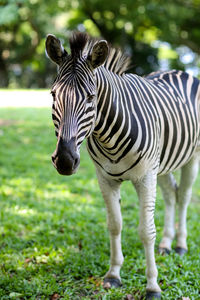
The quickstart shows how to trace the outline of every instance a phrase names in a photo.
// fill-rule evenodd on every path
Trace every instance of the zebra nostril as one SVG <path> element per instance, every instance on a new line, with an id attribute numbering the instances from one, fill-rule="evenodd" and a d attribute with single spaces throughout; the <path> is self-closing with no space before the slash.
<path id="1" fill-rule="evenodd" d="M 75 158 L 74 163 L 74 167 L 76 168 L 79 163 L 79 159 L 77 158 Z"/>
<path id="2" fill-rule="evenodd" d="M 79 166 L 80 161 L 80 157 L 77 153 L 75 154 L 74 155 L 74 161 L 73 168 L 76 169 L 77 169 L 78 165 Z"/>

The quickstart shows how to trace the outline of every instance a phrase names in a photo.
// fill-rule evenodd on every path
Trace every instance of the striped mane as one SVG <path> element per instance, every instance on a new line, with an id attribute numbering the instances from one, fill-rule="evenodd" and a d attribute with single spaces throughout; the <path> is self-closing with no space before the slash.
<path id="1" fill-rule="evenodd" d="M 69 42 L 70 42 L 71 55 L 72 57 L 75 61 L 83 56 L 89 56 L 91 52 L 94 45 L 99 39 L 93 38 L 88 35 L 89 34 L 77 32 L 73 33 L 72 37 L 71 37 Z M 121 50 L 122 49 L 114 48 L 110 46 L 109 49 L 109 53 L 107 58 L 103 66 L 108 70 L 116 74 L 121 75 L 129 69 L 130 67 L 131 58 L 121 51 Z"/>

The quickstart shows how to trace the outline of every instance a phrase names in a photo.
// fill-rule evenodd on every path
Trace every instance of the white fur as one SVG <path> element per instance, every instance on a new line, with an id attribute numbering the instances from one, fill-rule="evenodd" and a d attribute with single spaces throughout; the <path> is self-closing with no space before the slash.
<path id="1" fill-rule="evenodd" d="M 155 261 L 154 250 L 154 245 L 156 236 L 154 220 L 154 213 L 156 190 L 157 172 L 150 171 L 141 179 L 136 181 L 132 181 L 138 193 L 140 204 L 140 220 L 139 233 L 145 249 L 146 263 L 147 287 L 147 291 L 161 292 L 160 288 L 157 282 L 157 274 L 158 274 Z M 120 198 L 120 183 L 111 179 L 106 178 L 102 170 L 97 167 L 97 175 L 102 194 L 106 204 L 108 229 L 110 233 L 110 249 L 111 253 L 110 264 L 110 268 L 105 277 L 108 278 L 116 278 L 120 280 L 120 269 L 124 259 L 121 248 L 121 241 L 122 219 L 119 200 Z"/>
<path id="2" fill-rule="evenodd" d="M 100 188 L 106 205 L 107 211 L 107 219 L 108 229 L 110 233 L 110 268 L 106 275 L 106 278 L 116 278 L 120 280 L 120 269 L 124 259 L 121 248 L 121 241 L 122 219 L 120 205 L 120 183 L 114 182 L 115 181 L 110 181 L 103 176 L 102 175 L 101 170 L 97 168 L 97 176 L 99 183 Z"/>
<path id="3" fill-rule="evenodd" d="M 146 259 L 146 268 L 147 284 L 147 288 L 146 286 L 147 291 L 160 292 L 161 290 L 157 282 L 157 278 L 158 272 L 156 267 L 154 251 L 154 247 L 156 235 L 156 231 L 154 221 L 154 214 L 156 193 L 157 173 L 156 171 L 149 171 L 144 177 L 143 179 L 134 184 L 139 197 L 140 205 L 140 213 L 139 234 L 144 246 Z"/>
<path id="4" fill-rule="evenodd" d="M 198 174 L 199 166 L 199 155 L 197 154 L 193 156 L 193 157 L 183 168 L 182 166 L 181 175 L 181 180 L 180 185 L 178 191 L 178 201 L 179 221 L 177 233 L 177 247 L 179 247 L 187 249 L 187 245 L 186 241 L 187 233 L 186 222 L 187 208 L 189 203 L 191 199 L 192 191 L 192 186 Z"/>
<path id="5" fill-rule="evenodd" d="M 187 207 L 191 198 L 192 186 L 198 173 L 199 161 L 199 153 L 196 153 L 188 163 L 181 170 L 182 174 L 179 188 L 177 190 L 176 182 L 172 174 L 163 175 L 158 177 L 158 182 L 162 190 L 166 206 L 165 213 L 165 222 L 163 239 L 160 244 L 160 248 L 165 248 L 171 250 L 171 245 L 172 241 L 175 236 L 175 206 L 178 199 L 179 205 L 179 225 L 177 235 L 177 246 L 182 248 L 187 249 L 186 238 L 187 234 L 186 227 L 186 217 Z M 140 214 L 139 233 L 145 249 L 147 285 L 146 287 L 147 291 L 160 292 L 161 290 L 157 282 L 157 276 L 158 274 L 155 261 L 154 248 L 156 233 L 154 221 L 154 214 L 156 194 L 157 174 L 158 169 L 148 171 L 143 169 L 146 174 L 142 174 L 142 171 L 138 165 L 138 175 L 132 175 L 130 170 L 127 175 L 132 182 L 136 189 L 140 203 Z M 106 273 L 105 278 L 115 278 L 121 280 L 120 275 L 120 269 L 124 260 L 121 247 L 121 241 L 122 219 L 119 200 L 120 200 L 120 182 L 110 177 L 100 168 L 96 165 L 97 176 L 102 194 L 106 204 L 108 229 L 110 233 L 110 267 L 108 272 Z"/>
<path id="6" fill-rule="evenodd" d="M 166 249 L 171 250 L 171 244 L 175 236 L 175 213 L 176 203 L 178 203 L 179 220 L 178 224 L 177 237 L 177 247 L 183 248 L 187 251 L 187 244 L 186 240 L 187 234 L 186 224 L 187 210 L 188 205 L 191 199 L 192 191 L 192 186 L 198 174 L 199 164 L 199 155 L 198 151 L 186 165 L 181 168 L 181 174 L 180 183 L 177 188 L 175 180 L 172 174 L 168 174 L 163 176 L 158 177 L 158 182 L 161 188 L 163 193 L 163 197 L 165 201 L 165 221 L 163 238 L 159 246 L 160 249 Z"/>
<path id="7" fill-rule="evenodd" d="M 164 234 L 159 246 L 160 249 L 166 249 L 171 250 L 171 244 L 175 235 L 175 215 L 176 195 L 177 189 L 176 182 L 172 174 L 170 174 L 172 173 L 161 176 L 158 177 L 158 183 L 160 186 L 162 190 L 163 196 L 164 202 L 165 200 L 165 217 L 164 230 Z"/>

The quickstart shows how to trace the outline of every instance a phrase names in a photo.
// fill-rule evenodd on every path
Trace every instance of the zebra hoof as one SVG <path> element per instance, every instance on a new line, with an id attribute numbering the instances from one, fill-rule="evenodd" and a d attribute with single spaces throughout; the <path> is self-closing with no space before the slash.
<path id="1" fill-rule="evenodd" d="M 103 288 L 108 289 L 112 288 L 113 287 L 118 288 L 116 287 L 121 287 L 122 285 L 121 281 L 119 279 L 115 278 L 105 278 L 103 282 Z"/>
<path id="2" fill-rule="evenodd" d="M 186 252 L 187 254 L 187 249 L 180 247 L 176 247 L 175 250 L 175 252 L 181 256 L 183 256 Z"/>
<path id="3" fill-rule="evenodd" d="M 146 296 L 146 300 L 161 299 L 161 294 L 162 293 L 158 292 L 147 291 Z"/>
<path id="4" fill-rule="evenodd" d="M 169 255 L 171 251 L 167 248 L 161 248 L 159 247 L 158 251 L 160 255 L 165 255 L 165 254 Z"/>

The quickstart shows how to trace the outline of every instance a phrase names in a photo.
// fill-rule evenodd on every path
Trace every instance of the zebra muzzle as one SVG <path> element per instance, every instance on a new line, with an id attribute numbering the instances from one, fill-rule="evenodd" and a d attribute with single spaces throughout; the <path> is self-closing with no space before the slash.
<path id="1" fill-rule="evenodd" d="M 52 155 L 52 162 L 59 174 L 64 175 L 71 175 L 75 173 L 80 163 L 80 156 L 78 152 L 76 150 L 75 140 L 74 138 L 69 141 L 64 141 L 61 137 L 58 142 L 57 147 L 53 154 Z"/>

